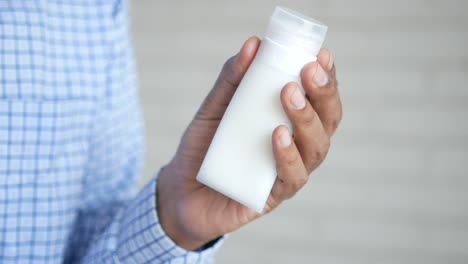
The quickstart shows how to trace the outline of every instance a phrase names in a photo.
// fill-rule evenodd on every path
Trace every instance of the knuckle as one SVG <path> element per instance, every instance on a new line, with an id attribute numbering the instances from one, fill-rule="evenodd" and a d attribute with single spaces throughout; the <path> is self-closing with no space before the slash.
<path id="1" fill-rule="evenodd" d="M 332 131 L 336 131 L 338 127 L 341 122 L 342 118 L 342 110 L 340 106 L 340 109 L 337 110 L 332 113 L 331 116 L 328 121 L 329 123 L 329 127 L 331 130 Z"/>
<path id="2" fill-rule="evenodd" d="M 340 105 L 338 113 L 338 122 L 341 122 L 343 118 L 343 107 L 340 101 Z"/>
<path id="3" fill-rule="evenodd" d="M 289 153 L 285 155 L 284 154 L 283 161 L 284 159 L 284 164 L 288 166 L 288 167 L 295 166 L 297 163 L 300 157 L 298 153 Z"/>
<path id="4" fill-rule="evenodd" d="M 218 79 L 219 82 L 223 83 L 223 82 L 230 87 L 237 87 L 242 77 L 241 75 L 242 71 L 239 66 L 237 62 L 238 55 L 237 55 L 230 57 L 224 64 Z"/>
<path id="5" fill-rule="evenodd" d="M 324 137 L 326 138 L 321 142 L 323 142 L 320 148 L 320 152 L 326 155 L 327 154 L 331 144 L 330 139 L 328 137 Z"/>
<path id="6" fill-rule="evenodd" d="M 313 151 L 311 156 L 311 160 L 314 162 L 320 161 L 323 160 L 325 153 L 319 150 L 315 150 L 317 151 Z"/>
<path id="7" fill-rule="evenodd" d="M 336 118 L 332 120 L 331 123 L 331 127 L 332 131 L 334 131 L 338 128 L 340 121 L 340 119 L 338 118 Z"/>
<path id="8" fill-rule="evenodd" d="M 232 56 L 228 59 L 227 59 L 223 66 L 223 69 L 226 70 L 230 68 L 232 68 L 232 67 L 234 64 L 236 57 L 237 56 Z"/>
<path id="9" fill-rule="evenodd" d="M 235 69 L 235 64 L 237 56 L 233 56 L 231 57 L 225 61 L 224 66 L 223 64 L 222 71 L 223 75 L 228 76 L 232 75 L 234 73 Z"/>
<path id="10" fill-rule="evenodd" d="M 264 213 L 268 213 L 274 209 L 282 202 L 282 198 L 278 191 L 274 191 L 276 192 L 272 192 L 270 197 L 267 200 L 266 205 L 268 205 L 264 208 L 266 208 L 266 212 Z"/>
<path id="11" fill-rule="evenodd" d="M 317 113 L 314 111 L 308 111 L 306 114 L 302 115 L 302 119 L 301 122 L 303 126 L 308 127 L 312 127 L 316 121 L 317 117 Z"/>
<path id="12" fill-rule="evenodd" d="M 327 138 L 323 143 L 319 149 L 319 156 L 320 160 L 324 160 L 327 155 L 330 147 L 330 140 Z"/>
<path id="13" fill-rule="evenodd" d="M 307 177 L 290 177 L 286 180 L 285 180 L 283 184 L 285 184 L 286 189 L 284 197 L 285 199 L 289 199 L 293 197 L 303 186 L 307 183 L 308 179 Z"/>
<path id="14" fill-rule="evenodd" d="M 231 74 L 233 73 L 235 64 L 236 56 L 232 56 L 232 57 L 228 59 L 225 63 L 223 67 L 223 72 L 226 74 Z"/>
<path id="15" fill-rule="evenodd" d="M 302 188 L 307 182 L 308 181 L 307 177 L 297 177 L 297 179 L 296 177 L 292 183 L 292 186 L 294 190 L 298 190 Z"/>
<path id="16" fill-rule="evenodd" d="M 321 142 L 318 146 L 311 154 L 311 160 L 316 161 L 320 161 L 324 160 L 328 153 L 330 145 L 330 140 L 327 138 L 321 141 Z"/>

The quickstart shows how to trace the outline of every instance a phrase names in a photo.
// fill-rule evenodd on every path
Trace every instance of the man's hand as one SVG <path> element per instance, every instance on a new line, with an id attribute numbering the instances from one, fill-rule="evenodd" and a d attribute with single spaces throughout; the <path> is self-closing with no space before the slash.
<path id="1" fill-rule="evenodd" d="M 157 187 L 157 206 L 161 224 L 168 235 L 180 246 L 189 250 L 194 250 L 223 234 L 233 231 L 273 209 L 286 199 L 290 198 L 305 185 L 311 172 L 324 160 L 330 146 L 330 138 L 336 129 L 342 117 L 342 109 L 337 87 L 336 72 L 331 53 L 326 48 L 320 51 L 317 62 L 313 62 L 305 66 L 301 74 L 302 84 L 308 96 L 302 94 L 296 83 L 287 83 L 280 94 L 283 107 L 293 126 L 294 136 L 291 135 L 286 126 L 280 126 L 275 129 L 272 136 L 273 150 L 277 165 L 277 178 L 264 210 L 261 214 L 242 205 L 198 182 L 196 176 L 212 139 L 231 98 L 257 52 L 260 42 L 259 38 L 251 37 L 243 46 L 240 52 L 226 62 L 214 86 L 185 132 L 177 152 L 172 160 L 161 172 Z"/>

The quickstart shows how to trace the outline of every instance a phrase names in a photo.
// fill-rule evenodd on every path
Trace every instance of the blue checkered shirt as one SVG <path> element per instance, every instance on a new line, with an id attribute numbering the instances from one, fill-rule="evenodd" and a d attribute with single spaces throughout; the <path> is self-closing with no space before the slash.
<path id="1" fill-rule="evenodd" d="M 142 121 L 138 98 L 131 42 L 128 33 L 127 2 L 111 0 L 0 0 L 0 263 L 206 263 L 212 261 L 213 252 L 219 247 L 219 243 L 199 251 L 187 251 L 174 244 L 160 226 L 155 205 L 156 176 L 138 193 L 137 186 L 143 150 Z"/>

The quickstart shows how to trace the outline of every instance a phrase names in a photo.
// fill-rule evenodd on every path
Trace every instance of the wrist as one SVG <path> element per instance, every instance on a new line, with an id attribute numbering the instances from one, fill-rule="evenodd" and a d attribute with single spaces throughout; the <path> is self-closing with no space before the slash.
<path id="1" fill-rule="evenodd" d="M 180 207 L 180 202 L 181 196 L 180 191 L 173 182 L 177 180 L 176 178 L 175 171 L 170 163 L 161 169 L 156 188 L 156 203 L 157 213 L 159 217 L 160 225 L 168 237 L 178 246 L 184 249 L 192 251 L 200 248 L 209 242 L 211 239 L 202 239 L 192 236 L 185 230 L 190 229 L 182 223 L 190 223 L 190 219 L 186 219 L 189 221 L 184 221 L 178 216 L 182 215 L 178 211 Z"/>

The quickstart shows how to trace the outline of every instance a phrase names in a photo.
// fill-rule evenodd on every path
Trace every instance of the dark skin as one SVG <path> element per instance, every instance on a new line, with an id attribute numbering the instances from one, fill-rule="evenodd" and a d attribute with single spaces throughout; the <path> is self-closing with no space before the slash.
<path id="1" fill-rule="evenodd" d="M 317 56 L 317 62 L 308 63 L 301 72 L 301 79 L 306 95 L 299 90 L 297 83 L 290 82 L 283 87 L 280 98 L 283 107 L 293 126 L 294 136 L 285 125 L 278 126 L 272 133 L 272 146 L 277 168 L 277 178 L 262 214 L 252 210 L 198 182 L 196 176 L 212 139 L 231 98 L 253 59 L 261 42 L 257 37 L 251 37 L 245 43 L 239 53 L 226 62 L 213 88 L 204 101 L 194 118 L 185 132 L 174 158 L 162 169 L 157 187 L 157 209 L 162 227 L 171 239 L 182 248 L 193 250 L 226 233 L 233 231 L 278 207 L 283 201 L 292 197 L 305 185 L 310 175 L 324 160 L 330 147 L 330 140 L 342 117 L 342 109 L 336 77 L 336 70 L 331 52 L 323 48 Z"/>

